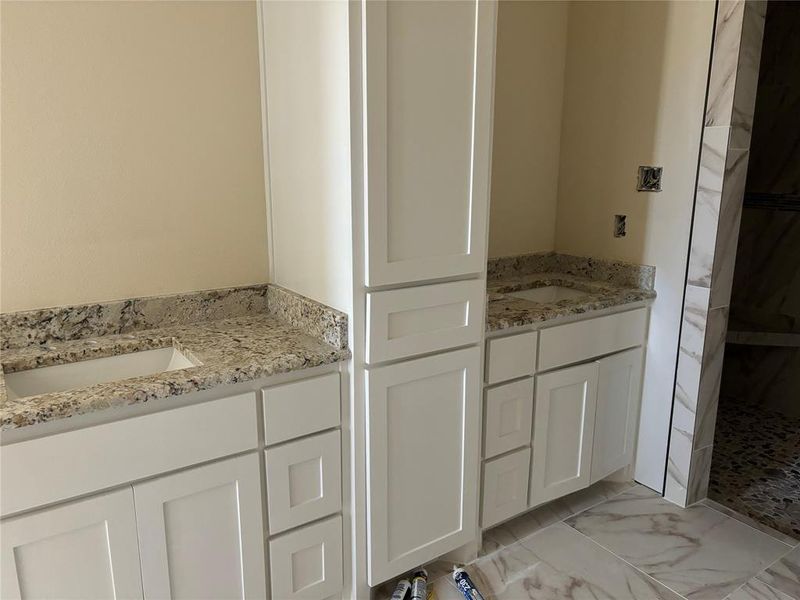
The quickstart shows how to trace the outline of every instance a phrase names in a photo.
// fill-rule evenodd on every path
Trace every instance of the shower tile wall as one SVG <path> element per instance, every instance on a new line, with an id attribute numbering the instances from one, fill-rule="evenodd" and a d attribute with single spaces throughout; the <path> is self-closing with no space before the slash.
<path id="1" fill-rule="evenodd" d="M 706 496 L 712 455 L 712 447 L 719 395 L 736 245 L 748 162 L 766 2 L 746 0 L 721 0 L 717 7 L 717 19 L 712 51 L 712 61 L 691 240 L 688 275 L 681 335 L 665 491 L 665 497 L 684 507 Z"/>

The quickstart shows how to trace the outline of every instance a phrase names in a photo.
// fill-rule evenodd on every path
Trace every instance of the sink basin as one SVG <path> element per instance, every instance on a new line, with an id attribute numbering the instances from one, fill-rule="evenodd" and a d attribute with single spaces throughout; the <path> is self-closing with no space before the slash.
<path id="1" fill-rule="evenodd" d="M 562 300 L 579 298 L 587 295 L 587 292 L 566 287 L 558 286 L 546 286 L 508 293 L 507 295 L 537 303 L 550 303 Z"/>
<path id="2" fill-rule="evenodd" d="M 13 399 L 86 387 L 92 385 L 193 367 L 197 365 L 176 349 L 168 347 L 58 365 L 43 367 L 11 373 L 5 375 L 6 390 L 8 399 Z"/>

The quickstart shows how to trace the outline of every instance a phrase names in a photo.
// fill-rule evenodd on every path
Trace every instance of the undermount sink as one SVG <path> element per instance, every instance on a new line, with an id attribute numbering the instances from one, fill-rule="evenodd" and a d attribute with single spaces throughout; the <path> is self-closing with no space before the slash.
<path id="1" fill-rule="evenodd" d="M 175 348 L 168 347 L 159 349 L 139 351 L 120 355 L 38 368 L 5 374 L 7 399 L 13 399 L 86 387 L 93 385 L 199 366 Z"/>
<path id="2" fill-rule="evenodd" d="M 507 295 L 537 303 L 548 303 L 557 302 L 562 300 L 579 298 L 587 295 L 587 292 L 566 287 L 558 286 L 546 286 L 508 293 Z"/>

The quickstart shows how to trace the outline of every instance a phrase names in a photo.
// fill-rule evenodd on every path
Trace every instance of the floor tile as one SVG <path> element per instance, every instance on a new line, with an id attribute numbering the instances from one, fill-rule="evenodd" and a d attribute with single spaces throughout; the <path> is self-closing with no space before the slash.
<path id="1" fill-rule="evenodd" d="M 759 574 L 758 578 L 766 583 L 791 597 L 800 599 L 800 547 L 798 547 L 775 563 L 769 566 L 763 573 Z"/>
<path id="2" fill-rule="evenodd" d="M 644 488 L 637 487 L 567 520 L 568 524 L 631 564 L 637 567 L 678 593 L 690 599 L 720 600 L 740 587 L 790 549 L 786 544 L 705 506 L 697 505 L 683 509 Z"/>
<path id="3" fill-rule="evenodd" d="M 632 488 L 635 484 L 627 482 L 600 481 L 589 487 L 549 503 L 486 531 L 483 534 L 483 542 L 480 555 L 487 555 L 499 549 L 510 545 L 545 528 Z"/>
<path id="4" fill-rule="evenodd" d="M 791 597 L 773 588 L 767 584 L 757 579 L 753 579 L 729 596 L 726 600 L 793 600 Z"/>
<path id="5" fill-rule="evenodd" d="M 767 534 L 776 539 L 790 546 L 795 546 L 800 544 L 800 539 L 795 538 L 747 516 L 737 512 L 729 507 L 709 498 L 705 498 L 700 503 Z"/>
<path id="6" fill-rule="evenodd" d="M 482 558 L 467 568 L 471 577 L 487 600 L 600 600 L 680 600 L 679 596 L 643 573 L 635 569 L 563 523 L 557 523 L 509 547 Z M 442 580 L 436 590 L 440 600 L 455 600 L 453 583 Z"/>

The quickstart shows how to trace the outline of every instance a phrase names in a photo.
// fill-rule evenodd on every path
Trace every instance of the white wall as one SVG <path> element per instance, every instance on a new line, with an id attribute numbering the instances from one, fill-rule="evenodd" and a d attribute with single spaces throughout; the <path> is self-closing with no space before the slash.
<path id="1" fill-rule="evenodd" d="M 713 26 L 714 2 L 574 2 L 570 7 L 555 250 L 560 252 L 625 260 L 657 266 L 656 287 L 658 297 L 653 306 L 647 354 L 642 422 L 637 457 L 636 480 L 659 490 L 663 485 L 691 217 Z M 644 163 L 664 166 L 663 192 L 639 193 L 635 191 L 637 166 Z M 628 237 L 612 237 L 613 214 L 628 214 Z"/>
<path id="2" fill-rule="evenodd" d="M 268 280 L 266 217 L 262 152 L 256 3 L 250 2 L 3 2 L 2 7 L 2 96 L 0 107 L 2 182 L 0 309 L 5 312 L 68 304 L 259 283 Z"/>
<path id="3" fill-rule="evenodd" d="M 269 154 L 269 188 L 271 219 L 271 258 L 274 282 L 349 313 L 352 305 L 350 145 L 348 6 L 346 1 L 312 2 L 272 1 L 261 4 L 265 64 Z"/>
<path id="4" fill-rule="evenodd" d="M 568 2 L 502 1 L 498 7 L 491 201 L 489 251 L 489 257 L 526 253 L 553 249 L 555 241 L 556 212 L 563 91 L 566 54 Z"/>

